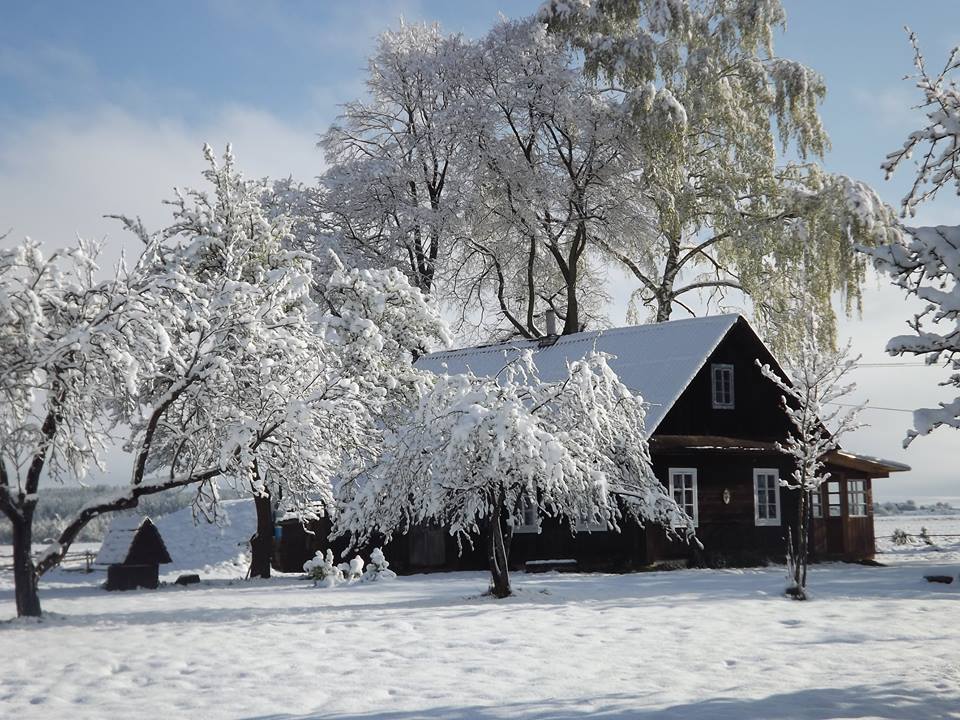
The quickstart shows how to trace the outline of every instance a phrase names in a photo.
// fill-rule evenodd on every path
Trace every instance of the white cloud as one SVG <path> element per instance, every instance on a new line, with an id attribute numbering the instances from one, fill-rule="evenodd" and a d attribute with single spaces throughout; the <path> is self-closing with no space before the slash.
<path id="1" fill-rule="evenodd" d="M 169 219 L 169 210 L 160 202 L 171 197 L 173 186 L 200 186 L 203 164 L 201 149 L 206 141 L 217 149 L 232 141 L 239 165 L 248 176 L 288 176 L 307 181 L 322 171 L 322 155 L 315 147 L 315 131 L 310 128 L 293 127 L 268 112 L 242 107 L 228 107 L 214 114 L 211 122 L 195 127 L 173 119 L 139 117 L 114 107 L 104 107 L 84 115 L 48 117 L 24 127 L 0 133 L 0 197 L 4 198 L 0 229 L 12 229 L 11 238 L 29 235 L 51 246 L 66 244 L 76 235 L 107 238 L 112 255 L 129 239 L 123 237 L 116 222 L 103 218 L 107 214 L 141 215 L 149 227 L 159 227 Z"/>
<path id="2" fill-rule="evenodd" d="M 894 131 L 906 133 L 917 124 L 918 118 L 922 119 L 922 114 L 916 107 L 922 96 L 913 82 L 905 80 L 897 85 L 890 85 L 878 88 L 859 88 L 853 91 L 853 95 L 857 109 L 870 118 L 870 123 L 886 132 Z"/>
<path id="3" fill-rule="evenodd" d="M 874 485 L 874 496 L 882 500 L 956 495 L 958 477 L 954 457 L 958 437 L 955 430 L 945 428 L 918 439 L 907 449 L 902 449 L 902 442 L 912 423 L 911 411 L 919 407 L 935 407 L 937 402 L 953 399 L 955 392 L 939 385 L 950 373 L 941 367 L 889 365 L 893 363 L 916 363 L 922 360 L 913 356 L 893 357 L 885 353 L 886 344 L 892 336 L 911 333 L 906 322 L 920 306 L 917 301 L 905 298 L 903 293 L 882 278 L 864 291 L 864 316 L 842 320 L 839 334 L 851 339 L 854 353 L 863 355 L 862 363 L 883 365 L 859 368 L 852 378 L 859 385 L 850 402 L 868 402 L 872 406 L 897 410 L 865 410 L 860 419 L 870 425 L 848 436 L 843 446 L 854 452 L 882 457 L 911 465 L 911 472 L 894 474 L 888 479 L 878 479 Z"/>
<path id="4" fill-rule="evenodd" d="M 194 128 L 171 118 L 139 117 L 113 107 L 103 107 L 94 112 L 76 116 L 46 117 L 27 126 L 0 132 L 0 234 L 11 228 L 10 242 L 29 235 L 51 248 L 68 244 L 76 235 L 108 239 L 103 264 L 107 268 L 119 257 L 120 249 L 136 242 L 122 233 L 117 222 L 102 217 L 106 214 L 140 215 L 149 228 L 160 228 L 169 221 L 169 208 L 161 203 L 172 196 L 173 186 L 201 186 L 204 166 L 201 149 L 205 141 L 220 149 L 232 141 L 239 166 L 250 177 L 291 175 L 306 182 L 322 171 L 322 155 L 315 147 L 314 129 L 290 126 L 267 111 L 230 106 L 212 114 L 213 121 Z M 116 449 L 106 455 L 107 473 L 94 473 L 89 482 L 126 482 L 130 468 L 130 457 Z"/>

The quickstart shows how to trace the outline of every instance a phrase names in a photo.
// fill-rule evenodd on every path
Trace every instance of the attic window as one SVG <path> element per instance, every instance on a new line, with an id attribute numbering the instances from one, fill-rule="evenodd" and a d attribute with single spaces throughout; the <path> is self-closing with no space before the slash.
<path id="1" fill-rule="evenodd" d="M 734 408 L 734 366 L 730 364 L 714 364 L 711 366 L 712 374 L 712 407 L 715 409 L 730 409 Z"/>

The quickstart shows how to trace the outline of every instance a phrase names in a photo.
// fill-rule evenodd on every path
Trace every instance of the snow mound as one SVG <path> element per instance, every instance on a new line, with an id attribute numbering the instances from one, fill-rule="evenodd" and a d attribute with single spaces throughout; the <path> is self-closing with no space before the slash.
<path id="1" fill-rule="evenodd" d="M 248 566 L 249 539 L 254 534 L 256 527 L 255 507 L 251 499 L 226 500 L 222 504 L 224 520 L 221 525 L 209 523 L 202 519 L 196 520 L 190 507 L 153 519 L 172 559 L 172 563 L 163 567 L 163 579 L 189 571 L 198 573 L 205 579 L 213 577 L 228 578 L 245 576 Z"/>

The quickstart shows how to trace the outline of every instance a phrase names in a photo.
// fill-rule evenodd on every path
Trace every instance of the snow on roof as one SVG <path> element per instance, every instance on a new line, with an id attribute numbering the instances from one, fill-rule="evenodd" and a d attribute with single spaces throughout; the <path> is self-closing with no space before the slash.
<path id="1" fill-rule="evenodd" d="M 543 380 L 557 381 L 566 373 L 566 363 L 579 359 L 593 349 L 616 356 L 609 362 L 624 384 L 642 397 L 647 405 L 646 434 L 652 433 L 730 329 L 741 316 L 737 314 L 726 314 L 560 336 L 552 346 L 540 347 L 538 340 L 514 340 L 493 345 L 437 352 L 424 356 L 417 361 L 418 366 L 437 373 L 459 373 L 469 370 L 480 376 L 495 376 L 507 362 L 517 357 L 522 350 L 533 349 L 535 363 Z"/>
<path id="2" fill-rule="evenodd" d="M 143 524 L 149 520 L 146 516 L 142 516 L 135 514 L 120 514 L 113 519 L 95 560 L 95 564 L 111 565 L 124 563 L 127 559 L 134 540 Z"/>
<path id="3" fill-rule="evenodd" d="M 836 449 L 835 454 L 841 457 L 864 462 L 881 466 L 892 472 L 901 472 L 910 471 L 912 468 L 908 465 L 894 461 L 872 456 L 854 453 L 846 450 Z"/>

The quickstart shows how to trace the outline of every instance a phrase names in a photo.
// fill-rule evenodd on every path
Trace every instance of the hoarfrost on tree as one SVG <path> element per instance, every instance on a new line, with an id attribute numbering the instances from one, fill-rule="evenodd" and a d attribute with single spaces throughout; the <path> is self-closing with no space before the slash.
<path id="1" fill-rule="evenodd" d="M 137 219 L 119 218 L 144 243 L 140 257 L 108 283 L 93 283 L 93 262 L 87 244 L 45 260 L 32 242 L 0 255 L 4 359 L 2 449 L 0 507 L 22 530 L 16 545 L 25 559 L 17 565 L 18 609 L 37 615 L 36 579 L 59 562 L 84 526 L 100 514 L 135 507 L 142 496 L 190 485 L 197 488 L 197 508 L 207 514 L 216 514 L 220 482 L 229 482 L 259 498 L 283 496 L 285 507 L 305 520 L 335 509 L 331 480 L 346 459 L 361 465 L 377 455 L 380 417 L 416 391 L 415 356 L 446 340 L 445 326 L 435 307 L 396 270 L 349 271 L 333 255 L 323 259 L 289 247 L 293 220 L 264 206 L 268 184 L 243 179 L 228 148 L 220 163 L 206 147 L 208 190 L 177 191 L 171 226 L 150 234 Z M 29 557 L 29 529 L 41 473 L 81 476 L 86 465 L 96 460 L 109 428 L 123 422 L 131 428 L 126 448 L 133 454 L 130 484 L 116 495 L 91 501 L 71 519 L 35 567 Z M 315 265 L 324 264 L 328 272 L 315 278 Z"/>
<path id="2" fill-rule="evenodd" d="M 779 0 L 627 0 L 609 3 L 549 1 L 542 4 L 537 17 L 584 55 L 584 71 L 601 85 L 630 100 L 645 168 L 638 184 L 648 205 L 651 231 L 608 244 L 607 252 L 640 282 L 633 296 L 633 317 L 646 306 L 657 321 L 668 320 L 675 307 L 687 308 L 688 293 L 706 291 L 710 300 L 722 304 L 731 289 L 749 296 L 762 331 L 774 326 L 788 309 L 791 284 L 801 280 L 824 320 L 819 329 L 826 340 L 836 336 L 832 297 L 840 290 L 850 310 L 858 307 L 866 262 L 854 249 L 854 241 L 871 245 L 889 241 L 896 217 L 865 184 L 826 173 L 816 161 L 829 146 L 817 109 L 826 91 L 822 78 L 809 67 L 774 54 L 772 34 L 786 22 Z M 778 147 L 795 153 L 798 161 L 784 164 L 778 159 Z M 868 202 L 851 201 L 852 193 Z"/>

